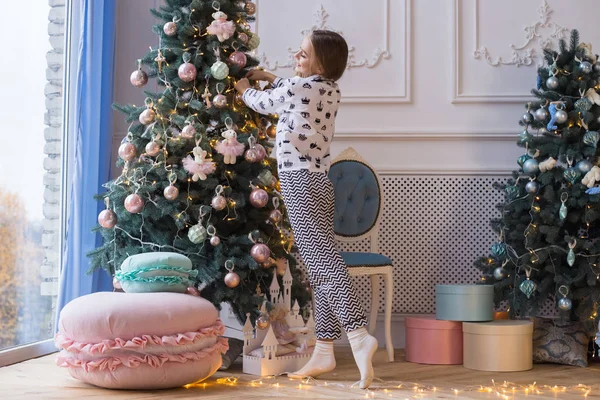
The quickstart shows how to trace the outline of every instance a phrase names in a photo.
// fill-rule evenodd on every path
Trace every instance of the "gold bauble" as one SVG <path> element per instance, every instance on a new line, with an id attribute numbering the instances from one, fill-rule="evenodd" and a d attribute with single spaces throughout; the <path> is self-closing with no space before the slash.
<path id="1" fill-rule="evenodd" d="M 266 130 L 267 136 L 270 138 L 275 138 L 276 136 L 276 126 L 274 125 L 270 125 Z"/>

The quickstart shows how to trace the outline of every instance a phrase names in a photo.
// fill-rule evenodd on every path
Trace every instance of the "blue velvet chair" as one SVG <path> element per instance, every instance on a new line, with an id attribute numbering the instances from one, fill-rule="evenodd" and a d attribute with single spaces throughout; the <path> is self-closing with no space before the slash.
<path id="1" fill-rule="evenodd" d="M 391 259 L 379 253 L 378 243 L 379 223 L 383 208 L 382 186 L 374 169 L 352 148 L 348 148 L 333 160 L 328 176 L 333 183 L 335 194 L 334 229 L 338 242 L 352 242 L 370 238 L 370 252 L 340 252 L 351 276 L 370 276 L 372 293 L 369 326 L 369 333 L 374 334 L 379 306 L 379 276 L 382 276 L 385 287 L 384 305 L 385 315 L 385 333 L 386 347 L 389 361 L 394 362 L 394 352 L 391 336 L 391 317 L 393 297 L 393 286 L 392 263 Z"/>

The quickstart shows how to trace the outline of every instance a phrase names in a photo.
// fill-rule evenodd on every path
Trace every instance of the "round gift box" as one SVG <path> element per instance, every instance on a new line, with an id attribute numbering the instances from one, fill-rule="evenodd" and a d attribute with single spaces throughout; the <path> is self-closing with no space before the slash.
<path id="1" fill-rule="evenodd" d="M 493 299 L 494 291 L 492 285 L 436 285 L 436 319 L 442 320 L 459 321 L 489 321 L 493 320 Z"/>
<path id="2" fill-rule="evenodd" d="M 462 364 L 463 356 L 463 345 L 462 322 L 438 320 L 433 319 L 433 317 L 409 317 L 405 318 L 406 334 L 405 359 L 410 362 L 426 364 Z"/>

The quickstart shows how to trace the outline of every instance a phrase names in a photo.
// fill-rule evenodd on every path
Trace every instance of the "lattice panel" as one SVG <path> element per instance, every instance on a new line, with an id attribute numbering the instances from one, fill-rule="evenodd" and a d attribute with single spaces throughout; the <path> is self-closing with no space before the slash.
<path id="1" fill-rule="evenodd" d="M 384 194 L 384 212 L 381 220 L 380 251 L 394 261 L 394 313 L 435 313 L 435 284 L 475 283 L 481 274 L 472 265 L 477 257 L 488 254 L 488 249 L 496 238 L 489 224 L 490 219 L 498 215 L 495 205 L 503 200 L 501 193 L 492 188 L 492 184 L 503 177 L 401 176 L 381 176 Z M 356 287 L 368 310 L 370 306 L 370 282 L 368 277 L 354 278 Z M 369 240 L 355 243 L 338 243 L 341 251 L 368 251 Z"/>

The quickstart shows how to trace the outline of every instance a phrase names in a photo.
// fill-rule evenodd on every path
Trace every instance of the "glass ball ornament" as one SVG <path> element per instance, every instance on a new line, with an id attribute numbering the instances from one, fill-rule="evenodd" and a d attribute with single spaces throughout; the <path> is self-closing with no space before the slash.
<path id="1" fill-rule="evenodd" d="M 261 330 L 264 330 L 268 328 L 270 323 L 270 319 L 267 313 L 261 313 L 257 319 L 256 322 L 256 327 Z"/>
<path id="2" fill-rule="evenodd" d="M 124 202 L 124 206 L 127 211 L 131 213 L 137 213 L 141 212 L 144 207 L 144 202 L 142 198 L 139 194 L 135 193 L 134 193 L 127 196 Z"/>
<path id="3" fill-rule="evenodd" d="M 194 81 L 197 75 L 197 71 L 196 67 L 192 64 L 188 62 L 185 62 L 179 66 L 178 71 L 178 75 L 181 80 L 185 82 L 189 82 Z"/>
<path id="4" fill-rule="evenodd" d="M 179 195 L 179 190 L 176 186 L 172 185 L 169 185 L 164 189 L 163 194 L 166 199 L 171 201 L 177 199 Z"/>
<path id="5" fill-rule="evenodd" d="M 257 208 L 261 208 L 265 206 L 268 202 L 269 197 L 267 192 L 264 190 L 260 188 L 254 188 L 250 194 L 249 199 L 250 197 L 250 202 L 253 206 Z"/>
<path id="6" fill-rule="evenodd" d="M 557 89 L 559 85 L 559 81 L 558 78 L 554 76 L 550 76 L 546 81 L 546 87 L 551 90 L 553 90 Z"/>
<path id="7" fill-rule="evenodd" d="M 177 32 L 177 25 L 176 23 L 171 21 L 164 24 L 163 29 L 164 33 L 168 36 L 174 36 Z"/>
<path id="8" fill-rule="evenodd" d="M 539 108 L 539 109 L 535 111 L 535 118 L 539 121 L 543 121 L 547 119 L 549 115 L 548 111 L 544 108 Z"/>
<path id="9" fill-rule="evenodd" d="M 219 211 L 224 209 L 227 205 L 227 201 L 225 197 L 220 195 L 218 195 L 212 198 L 211 205 L 215 210 Z"/>
<path id="10" fill-rule="evenodd" d="M 276 125 L 270 125 L 267 129 L 266 131 L 269 138 L 275 138 L 277 130 L 276 129 Z"/>
<path id="11" fill-rule="evenodd" d="M 220 239 L 218 236 L 212 236 L 210 240 L 210 244 L 213 246 L 217 246 L 219 245 L 221 240 Z"/>
<path id="12" fill-rule="evenodd" d="M 246 2 L 245 7 L 244 7 L 247 14 L 250 15 L 254 15 L 256 12 L 256 6 L 254 3 L 250 2 Z"/>
<path id="13" fill-rule="evenodd" d="M 232 52 L 228 58 L 228 59 L 231 64 L 236 65 L 239 69 L 244 68 L 247 62 L 247 57 L 243 52 L 237 51 Z"/>
<path id="14" fill-rule="evenodd" d="M 593 166 L 593 165 L 590 161 L 586 160 L 581 160 L 576 164 L 576 168 L 582 173 L 585 174 L 591 170 Z"/>
<path id="15" fill-rule="evenodd" d="M 586 74 L 590 73 L 592 71 L 592 67 L 591 63 L 587 61 L 584 61 L 580 63 L 579 66 L 580 71 Z"/>
<path id="16" fill-rule="evenodd" d="M 269 248 L 267 245 L 260 243 L 256 243 L 251 249 L 250 254 L 253 259 L 258 263 L 262 263 L 266 262 L 269 258 L 271 253 Z"/>
<path id="17" fill-rule="evenodd" d="M 274 223 L 279 223 L 282 219 L 282 212 L 276 209 L 272 211 L 269 216 L 269 220 Z"/>
<path id="18" fill-rule="evenodd" d="M 597 73 L 600 73 L 600 63 L 595 63 L 593 66 L 593 71 Z"/>
<path id="19" fill-rule="evenodd" d="M 493 273 L 496 280 L 501 280 L 505 278 L 506 276 L 506 271 L 505 269 L 501 267 L 496 267 L 498 268 L 495 268 Z"/>
<path id="20" fill-rule="evenodd" d="M 218 80 L 222 80 L 226 78 L 229 74 L 229 69 L 226 63 L 225 63 L 221 61 L 216 61 L 211 67 L 211 73 L 214 78 Z"/>
<path id="21" fill-rule="evenodd" d="M 224 284 L 230 288 L 234 288 L 238 286 L 240 282 L 240 278 L 238 274 L 232 271 L 229 271 L 224 278 Z"/>
<path id="22" fill-rule="evenodd" d="M 114 227 L 116 225 L 117 221 L 117 217 L 115 213 L 111 210 L 110 209 L 106 209 L 102 211 L 101 211 L 98 216 L 97 218 L 99 225 L 106 229 L 110 229 Z"/>
<path id="23" fill-rule="evenodd" d="M 206 239 L 207 235 L 207 233 L 206 228 L 199 224 L 198 224 L 191 227 L 188 232 L 188 238 L 192 243 L 197 244 L 201 243 L 202 242 Z"/>
<path id="24" fill-rule="evenodd" d="M 149 156 L 153 157 L 159 154 L 161 149 L 160 145 L 157 143 L 153 141 L 152 141 L 145 145 L 145 151 Z"/>
<path id="25" fill-rule="evenodd" d="M 528 124 L 530 124 L 533 120 L 533 115 L 529 112 L 525 112 L 527 113 L 524 113 L 521 119 L 523 123 Z"/>
<path id="26" fill-rule="evenodd" d="M 566 111 L 562 110 L 557 110 L 555 114 L 555 119 L 556 123 L 561 124 L 565 123 L 568 119 L 568 114 Z"/>
<path id="27" fill-rule="evenodd" d="M 129 161 L 133 160 L 136 156 L 137 150 L 135 146 L 130 142 L 126 142 L 122 144 L 121 144 L 118 150 L 118 153 L 119 157 L 125 161 Z"/>
<path id="28" fill-rule="evenodd" d="M 218 108 L 223 108 L 227 107 L 228 103 L 227 98 L 225 95 L 218 93 L 220 94 L 215 95 L 213 99 L 213 105 Z"/>
<path id="29" fill-rule="evenodd" d="M 138 119 L 140 123 L 144 125 L 148 125 L 152 123 L 154 120 L 156 115 L 154 111 L 152 109 L 148 108 L 145 110 L 140 114 Z"/>
<path id="30" fill-rule="evenodd" d="M 533 176 L 539 172 L 539 165 L 538 161 L 532 158 L 527 160 L 523 163 L 523 172 L 527 175 Z"/>
<path id="31" fill-rule="evenodd" d="M 193 125 L 194 124 L 188 124 L 183 128 L 181 132 L 181 136 L 187 139 L 195 138 L 194 137 L 196 133 L 196 130 Z"/>
<path id="32" fill-rule="evenodd" d="M 537 193 L 539 189 L 539 185 L 538 183 L 534 181 L 531 181 L 526 184 L 525 189 L 528 192 L 526 193 L 535 194 Z"/>
<path id="33" fill-rule="evenodd" d="M 261 161 L 267 156 L 266 149 L 260 144 L 255 144 L 255 145 L 254 149 L 257 151 L 259 159 L 259 161 Z"/>
<path id="34" fill-rule="evenodd" d="M 569 298 L 565 297 L 562 298 L 558 300 L 558 308 L 563 311 L 567 311 L 571 310 L 572 306 L 572 302 Z"/>
<path id="35" fill-rule="evenodd" d="M 258 152 L 254 148 L 250 148 L 245 151 L 244 156 L 245 160 L 251 163 L 256 163 L 260 161 Z"/>
<path id="36" fill-rule="evenodd" d="M 113 287 L 117 290 L 121 290 L 122 288 L 122 286 L 119 280 L 115 277 L 114 276 L 112 283 L 113 283 Z"/>
<path id="37" fill-rule="evenodd" d="M 148 76 L 146 72 L 140 69 L 136 69 L 138 70 L 133 71 L 130 76 L 130 82 L 133 86 L 138 87 L 142 87 L 147 84 L 148 80 Z"/>
<path id="38" fill-rule="evenodd" d="M 243 32 L 242 32 L 238 34 L 238 38 L 242 43 L 246 44 L 248 42 L 249 38 L 247 34 Z"/>

